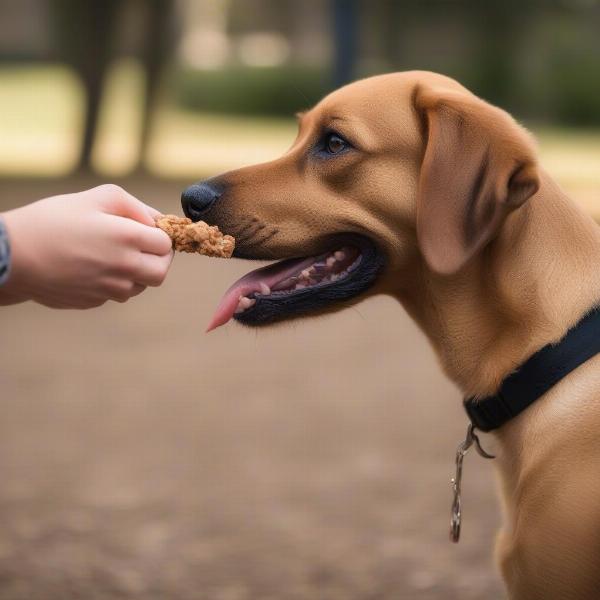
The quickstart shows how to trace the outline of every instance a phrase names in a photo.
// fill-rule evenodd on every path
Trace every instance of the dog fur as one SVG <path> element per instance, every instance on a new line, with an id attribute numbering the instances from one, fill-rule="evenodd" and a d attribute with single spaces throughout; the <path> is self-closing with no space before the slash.
<path id="1" fill-rule="evenodd" d="M 600 228 L 559 187 L 538 164 L 534 140 L 507 113 L 479 99 L 452 79 L 434 73 L 413 71 L 373 77 L 336 90 L 299 118 L 299 133 L 291 148 L 277 160 L 227 173 L 213 180 L 224 192 L 205 219 L 237 237 L 239 255 L 251 258 L 276 259 L 321 253 L 330 237 L 346 232 L 360 234 L 374 241 L 385 256 L 385 264 L 374 286 L 355 299 L 382 293 L 395 297 L 421 327 L 435 349 L 443 369 L 468 397 L 492 394 L 507 375 L 542 346 L 559 340 L 600 299 Z M 505 521 L 497 540 L 496 555 L 512 600 L 600 599 L 600 356 L 573 371 L 529 409 L 497 431 L 497 467 Z M 330 129 L 351 143 L 351 150 L 323 160 L 314 153 L 315 143 Z"/>

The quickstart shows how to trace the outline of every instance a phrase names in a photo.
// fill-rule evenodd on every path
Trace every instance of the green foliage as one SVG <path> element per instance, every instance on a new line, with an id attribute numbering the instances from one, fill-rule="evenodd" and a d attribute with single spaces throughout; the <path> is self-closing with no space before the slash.
<path id="1" fill-rule="evenodd" d="M 286 66 L 265 68 L 234 67 L 212 71 L 186 69 L 178 72 L 174 79 L 175 95 L 182 108 L 220 113 L 255 115 L 288 116 L 310 107 L 327 92 L 327 71 L 308 67 Z"/>
<path id="2" fill-rule="evenodd" d="M 600 81 L 596 78 L 590 79 L 590 71 L 583 68 L 578 64 L 565 69 L 558 77 L 561 83 L 561 87 L 556 96 L 556 113 L 558 121 L 565 124 L 579 126 L 600 125 Z M 595 69 L 597 73 L 600 67 L 597 63 Z"/>
<path id="3" fill-rule="evenodd" d="M 583 48 L 574 46 L 570 48 L 565 48 L 559 53 L 554 54 L 549 61 L 549 74 L 553 96 L 555 119 L 562 124 L 579 126 L 600 125 L 600 76 L 600 57 L 594 52 L 586 52 Z"/>

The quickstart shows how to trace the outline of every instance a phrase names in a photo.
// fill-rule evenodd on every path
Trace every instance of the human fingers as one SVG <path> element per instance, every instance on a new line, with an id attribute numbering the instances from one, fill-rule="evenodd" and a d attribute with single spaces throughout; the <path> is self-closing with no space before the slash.
<path id="1" fill-rule="evenodd" d="M 136 273 L 132 275 L 132 279 L 138 283 L 149 286 L 156 287 L 160 286 L 165 279 L 172 261 L 172 253 L 164 256 L 159 256 L 143 253 L 139 257 L 138 268 Z"/>
<path id="2" fill-rule="evenodd" d="M 118 185 L 112 184 L 104 184 L 88 191 L 88 192 L 101 199 L 106 210 L 111 214 L 131 219 L 140 223 L 153 227 L 155 226 L 154 217 L 157 211 L 144 203 Z"/>
<path id="3" fill-rule="evenodd" d="M 134 282 L 129 282 L 125 285 L 115 287 L 111 295 L 111 300 L 121 303 L 125 303 L 131 298 L 136 296 L 142 293 L 148 286 L 138 283 Z"/>
<path id="4" fill-rule="evenodd" d="M 159 228 L 147 226 L 137 222 L 120 218 L 116 218 L 111 225 L 116 229 L 118 238 L 121 242 L 140 251 L 161 256 L 167 255 L 171 254 L 172 246 L 172 242 L 169 236 Z"/>

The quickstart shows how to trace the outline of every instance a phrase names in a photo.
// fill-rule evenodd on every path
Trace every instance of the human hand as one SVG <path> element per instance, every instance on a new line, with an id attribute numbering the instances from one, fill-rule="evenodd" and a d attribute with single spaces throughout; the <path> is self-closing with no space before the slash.
<path id="1" fill-rule="evenodd" d="M 108 300 L 123 302 L 140 293 L 148 286 L 159 286 L 165 278 L 172 260 L 172 242 L 167 234 L 154 226 L 154 217 L 158 212 L 140 201 L 118 186 L 107 184 L 83 192 L 52 197 L 6 212 L 2 216 L 10 239 L 12 261 L 9 278 L 0 289 L 0 303 L 7 304 L 30 299 L 52 308 L 89 308 L 102 305 Z"/>

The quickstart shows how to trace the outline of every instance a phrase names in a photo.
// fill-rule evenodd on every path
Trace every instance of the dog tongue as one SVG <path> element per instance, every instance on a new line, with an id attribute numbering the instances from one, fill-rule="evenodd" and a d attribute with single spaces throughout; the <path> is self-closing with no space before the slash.
<path id="1" fill-rule="evenodd" d="M 300 272 L 315 261 L 315 257 L 300 259 L 290 259 L 260 268 L 250 272 L 234 283 L 226 292 L 220 302 L 206 330 L 208 332 L 228 322 L 234 314 L 241 296 L 248 296 L 261 290 L 261 283 L 272 289 L 278 283 Z"/>

